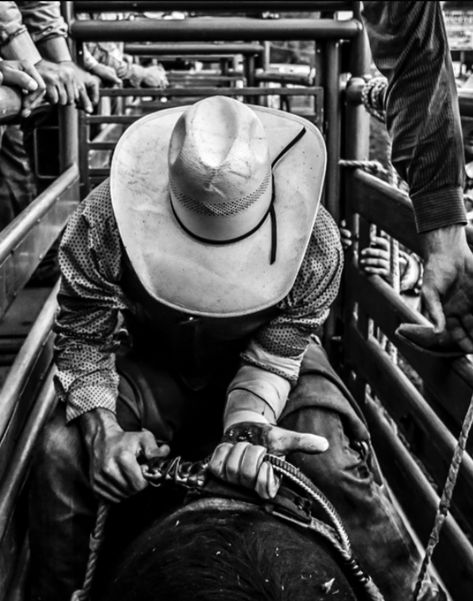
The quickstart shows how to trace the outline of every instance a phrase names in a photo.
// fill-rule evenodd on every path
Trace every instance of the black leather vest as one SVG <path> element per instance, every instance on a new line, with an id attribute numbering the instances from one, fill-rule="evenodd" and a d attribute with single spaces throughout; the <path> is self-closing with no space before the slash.
<path id="1" fill-rule="evenodd" d="M 226 318 L 215 318 L 203 317 L 181 312 L 167 306 L 151 297 L 144 288 L 135 273 L 128 259 L 126 258 L 122 281 L 122 287 L 132 306 L 131 310 L 125 313 L 126 325 L 134 351 L 145 359 L 158 360 L 159 364 L 177 374 L 184 383 L 194 391 L 206 387 L 215 377 L 230 377 L 237 369 L 240 354 L 246 346 L 251 336 L 262 326 L 278 314 L 278 309 L 274 306 L 250 315 Z"/>

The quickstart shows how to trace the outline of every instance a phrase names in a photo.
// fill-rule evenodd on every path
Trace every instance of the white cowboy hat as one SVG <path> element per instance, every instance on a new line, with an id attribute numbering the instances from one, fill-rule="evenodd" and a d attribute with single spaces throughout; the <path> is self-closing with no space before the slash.
<path id="1" fill-rule="evenodd" d="M 284 298 L 292 288 L 310 239 L 318 208 L 325 173 L 326 151 L 322 136 L 316 127 L 305 119 L 278 110 L 246 105 L 222 95 L 204 99 L 191 106 L 163 110 L 143 117 L 127 129 L 116 146 L 111 167 L 111 200 L 120 235 L 129 260 L 146 291 L 157 300 L 180 311 L 201 316 L 228 317 L 253 313 L 272 306 Z"/>

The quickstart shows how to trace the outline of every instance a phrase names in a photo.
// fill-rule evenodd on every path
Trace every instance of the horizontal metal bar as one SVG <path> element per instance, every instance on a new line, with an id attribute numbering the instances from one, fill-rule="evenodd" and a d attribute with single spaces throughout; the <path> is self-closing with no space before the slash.
<path id="1" fill-rule="evenodd" d="M 457 427 L 461 424 L 470 400 L 473 389 L 473 365 L 464 357 L 447 361 L 416 350 L 395 337 L 394 332 L 401 323 L 415 323 L 423 325 L 430 324 L 424 316 L 408 307 L 399 294 L 379 276 L 368 276 L 358 268 L 353 261 L 347 261 L 345 268 L 346 273 L 345 302 L 359 304 L 358 310 L 360 314 L 369 316 L 389 339 L 397 346 L 404 357 L 420 376 L 444 412 Z"/>
<path id="2" fill-rule="evenodd" d="M 405 374 L 372 337 L 366 340 L 354 325 L 345 332 L 344 341 L 346 352 L 356 367 L 356 373 L 365 379 L 381 401 L 383 406 L 393 418 L 409 444 L 411 452 L 420 460 L 439 487 L 443 485 L 456 445 L 456 438 L 445 426 L 439 417 Z M 461 515 L 468 523 L 473 512 L 473 458 L 465 453 L 460 474 L 456 487 L 455 502 Z"/>
<path id="3" fill-rule="evenodd" d="M 311 39 L 349 39 L 358 35 L 363 27 L 358 20 L 337 21 L 325 19 L 302 19 L 298 18 L 274 20 L 270 19 L 228 18 L 215 17 L 211 19 L 205 18 L 195 18 L 183 20 L 166 20 L 138 19 L 130 21 L 75 20 L 69 25 L 72 39 L 83 41 L 177 41 L 237 40 L 248 39 L 268 40 Z"/>
<path id="4" fill-rule="evenodd" d="M 348 186 L 352 193 L 348 196 L 347 200 L 352 210 L 359 213 L 367 220 L 376 224 L 390 235 L 398 239 L 401 243 L 420 254 L 420 238 L 416 230 L 412 203 L 407 195 L 385 182 L 359 169 L 343 168 L 343 172 L 348 179 Z"/>
<path id="5" fill-rule="evenodd" d="M 408 449 L 404 446 L 384 416 L 382 411 L 374 401 L 367 399 L 364 405 L 364 412 L 367 418 L 377 454 L 381 462 L 381 466 L 389 484 L 404 510 L 407 517 L 424 544 L 433 525 L 435 512 L 438 505 L 439 499 L 423 472 L 414 460 Z M 468 599 L 471 593 L 473 582 L 473 549 L 472 545 L 460 528 L 456 520 L 449 514 L 446 520 L 434 558 L 434 562 L 453 599 Z"/>
<path id="6" fill-rule="evenodd" d="M 0 391 L 0 406 L 2 410 L 0 414 L 0 444 L 2 444 L 16 410 L 20 395 L 30 375 L 32 369 L 38 358 L 38 354 L 46 341 L 51 330 L 55 317 L 57 306 L 56 298 L 59 287 L 58 283 L 52 291 L 25 340 L 8 374 Z"/>
<path id="7" fill-rule="evenodd" d="M 13 454 L 10 458 L 8 473 L 2 479 L 0 491 L 0 540 L 1 542 L 17 501 L 17 497 L 23 484 L 37 438 L 50 414 L 55 402 L 55 395 L 53 383 L 53 371 L 51 370 L 45 381 L 41 391 L 36 401 Z"/>
<path id="8" fill-rule="evenodd" d="M 252 44 L 244 43 L 236 44 L 200 43 L 201 44 L 191 43 L 171 43 L 136 44 L 130 43 L 125 45 L 125 53 L 135 55 L 160 55 L 164 54 L 168 55 L 172 54 L 183 57 L 189 54 L 210 55 L 233 55 L 240 54 L 251 55 L 262 54 L 264 51 L 264 46 L 260 44 Z"/>
<path id="9" fill-rule="evenodd" d="M 100 91 L 102 97 L 120 97 L 124 96 L 145 97 L 149 96 L 170 97 L 186 97 L 218 95 L 233 96 L 266 96 L 271 95 L 294 96 L 306 96 L 322 94 L 324 89 L 320 86 L 280 87 L 269 88 L 265 87 L 245 87 L 243 88 L 231 87 L 218 88 L 214 86 L 201 86 L 203 87 L 181 88 L 169 88 L 165 89 L 151 88 L 102 88 Z"/>
<path id="10" fill-rule="evenodd" d="M 463 89 L 459 88 L 458 95 L 460 110 L 461 115 L 467 117 L 473 117 L 473 90 L 469 89 Z"/>
<path id="11" fill-rule="evenodd" d="M 89 142 L 87 146 L 89 150 L 112 150 L 116 147 L 116 142 Z"/>
<path id="12" fill-rule="evenodd" d="M 78 169 L 76 165 L 72 165 L 63 173 L 0 233 L 0 264 L 14 251 L 17 246 L 36 223 L 50 210 L 51 206 L 55 204 L 59 195 L 76 182 L 78 177 Z"/>
<path id="13" fill-rule="evenodd" d="M 115 12 L 144 11 L 201 11 L 205 12 L 220 11 L 238 12 L 255 11 L 327 11 L 353 10 L 353 2 L 347 1 L 299 0 L 198 0 L 141 1 L 90 1 L 82 0 L 74 2 L 74 7 L 78 12 L 83 11 Z"/>

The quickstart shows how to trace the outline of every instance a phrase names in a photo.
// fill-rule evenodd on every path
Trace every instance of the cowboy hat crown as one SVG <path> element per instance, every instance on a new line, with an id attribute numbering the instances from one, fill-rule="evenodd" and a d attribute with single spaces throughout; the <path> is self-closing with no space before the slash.
<path id="1" fill-rule="evenodd" d="M 201 101 L 190 107 L 178 120 L 171 136 L 168 155 L 170 196 L 174 211 L 181 222 L 190 232 L 199 237 L 217 241 L 229 240 L 244 235 L 260 221 L 268 210 L 271 199 L 271 167 L 267 137 L 261 122 L 250 108 L 235 100 L 224 97 L 213 97 Z"/>

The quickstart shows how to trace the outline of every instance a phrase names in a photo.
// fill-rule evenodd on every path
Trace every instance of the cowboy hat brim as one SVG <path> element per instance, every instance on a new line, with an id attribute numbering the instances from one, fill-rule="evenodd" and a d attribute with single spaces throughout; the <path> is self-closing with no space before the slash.
<path id="1" fill-rule="evenodd" d="M 142 285 L 153 298 L 180 311 L 202 316 L 229 317 L 253 313 L 277 304 L 291 290 L 307 249 L 316 217 L 323 185 L 326 162 L 325 144 L 319 130 L 307 120 L 294 115 L 263 107 L 251 106 L 265 127 L 272 158 L 276 157 L 304 127 L 307 132 L 280 160 L 273 169 L 275 193 L 274 207 L 277 220 L 277 260 L 270 265 L 271 225 L 269 216 L 258 230 L 240 241 L 222 245 L 214 245 L 196 240 L 184 231 L 173 214 L 168 191 L 168 149 L 172 131 L 177 120 L 187 107 L 167 109 L 143 117 L 127 129 L 118 142 L 112 160 L 110 181 L 112 205 L 118 228 L 126 253 Z"/>

